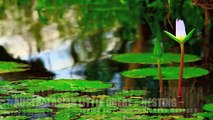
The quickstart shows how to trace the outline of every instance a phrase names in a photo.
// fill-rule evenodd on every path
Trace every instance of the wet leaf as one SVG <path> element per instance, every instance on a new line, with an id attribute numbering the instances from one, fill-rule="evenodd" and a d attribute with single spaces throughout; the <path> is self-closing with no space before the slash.
<path id="1" fill-rule="evenodd" d="M 160 113 L 158 114 L 166 113 L 164 114 L 168 113 L 166 114 L 176 113 L 180 113 L 185 112 L 185 109 L 169 108 L 171 109 L 167 108 L 158 108 L 156 109 L 150 109 L 149 112 L 152 113 Z"/>
<path id="2" fill-rule="evenodd" d="M 0 108 L 0 115 L 10 114 L 13 113 L 17 113 L 19 111 L 7 110 L 1 110 Z"/>
<path id="3" fill-rule="evenodd" d="M 44 117 L 42 118 L 38 118 L 34 120 L 53 120 L 53 118 L 49 117 Z"/>
<path id="4" fill-rule="evenodd" d="M 125 71 L 121 73 L 123 75 L 127 77 L 134 78 L 138 78 L 155 77 L 153 78 L 157 80 L 159 79 L 158 74 L 158 69 L 156 68 L 144 68 L 140 69 L 137 69 L 129 71 Z M 192 78 L 195 77 L 199 77 L 205 75 L 207 75 L 209 72 L 206 70 L 201 68 L 191 67 L 185 67 L 184 69 L 184 73 L 183 78 L 186 79 Z M 179 67 L 162 67 L 162 70 L 163 80 L 178 80 L 179 78 Z"/>
<path id="5" fill-rule="evenodd" d="M 25 71 L 27 68 L 26 69 L 27 65 L 26 64 L 22 64 L 13 62 L 6 62 L 0 61 L 0 73 L 16 72 Z"/>
<path id="6" fill-rule="evenodd" d="M 213 118 L 213 112 L 203 112 L 201 113 L 196 113 L 192 114 L 192 116 L 206 118 Z"/>
<path id="7" fill-rule="evenodd" d="M 60 103 L 62 104 L 58 104 L 54 107 L 63 109 L 66 108 L 71 108 L 75 107 L 80 108 L 78 107 L 82 107 L 84 106 L 80 104 L 70 103 Z"/>
<path id="8" fill-rule="evenodd" d="M 116 92 L 115 95 L 120 96 L 126 96 L 124 97 L 131 96 L 142 96 L 143 94 L 143 96 L 147 94 L 147 91 L 145 90 L 122 90 L 124 91 Z"/>
<path id="9" fill-rule="evenodd" d="M 29 118 L 30 117 L 24 116 L 0 116 L 0 120 L 25 120 Z"/>
<path id="10" fill-rule="evenodd" d="M 209 104 L 205 104 L 203 107 L 203 111 L 204 110 L 208 111 L 213 112 L 213 103 L 207 103 Z"/>
<path id="11" fill-rule="evenodd" d="M 22 110 L 22 112 L 27 113 L 43 113 L 52 112 L 52 110 L 51 109 L 43 108 L 37 108 L 33 109 L 28 109 Z"/>

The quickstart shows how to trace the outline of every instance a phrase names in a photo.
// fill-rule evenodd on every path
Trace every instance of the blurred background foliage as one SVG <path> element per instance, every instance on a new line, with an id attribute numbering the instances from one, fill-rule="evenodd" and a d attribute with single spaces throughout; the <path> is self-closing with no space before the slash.
<path id="1" fill-rule="evenodd" d="M 0 0 L 0 13 L 1 19 L 8 19 L 7 11 L 14 12 L 16 18 L 20 23 L 25 25 L 30 24 L 31 30 L 34 35 L 37 42 L 38 42 L 42 39 L 38 32 L 41 27 L 49 24 L 56 23 L 61 36 L 69 37 L 74 32 L 78 32 L 78 36 L 84 37 L 95 36 L 103 36 L 105 33 L 113 28 L 120 29 L 119 37 L 125 40 L 136 40 L 141 33 L 139 33 L 138 26 L 143 25 L 148 25 L 144 31 L 150 31 L 149 36 L 149 40 L 157 36 L 164 42 L 162 39 L 166 37 L 162 34 L 162 30 L 167 29 L 170 31 L 174 32 L 174 22 L 177 17 L 184 20 L 186 24 L 187 31 L 191 30 L 192 28 L 196 28 L 196 33 L 193 38 L 189 43 L 191 45 L 196 44 L 201 42 L 202 38 L 202 32 L 204 25 L 204 14 L 202 9 L 195 4 L 190 0 L 184 0 L 178 2 L 174 0 L 130 0 L 62 0 L 14 0 L 10 1 L 6 0 Z M 165 42 L 166 46 L 168 45 L 171 46 L 171 42 Z M 99 37 L 100 41 L 105 37 Z M 36 16 L 37 16 L 39 21 L 36 21 Z M 73 14 L 70 16 L 66 14 Z"/>
<path id="2" fill-rule="evenodd" d="M 188 33 L 194 27 L 196 31 L 192 38 L 187 44 L 186 52 L 196 54 L 205 58 L 207 62 L 212 60 L 210 57 L 210 33 L 212 26 L 212 15 L 206 4 L 208 5 L 209 0 L 184 0 L 180 1 L 174 0 L 0 0 L 0 21 L 6 20 L 8 21 L 13 20 L 17 22 L 15 24 L 7 25 L 3 25 L 3 21 L 1 24 L 0 36 L 7 34 L 22 34 L 20 35 L 30 34 L 36 45 L 36 50 L 40 52 L 45 49 L 44 46 L 44 39 L 41 33 L 42 28 L 52 24 L 56 24 L 61 40 L 69 39 L 73 40 L 72 49 L 71 51 L 75 58 L 75 62 L 96 61 L 103 57 L 106 53 L 110 55 L 112 54 L 126 52 L 139 52 L 152 51 L 153 47 L 153 38 L 158 37 L 161 42 L 163 42 L 165 51 L 174 52 L 178 52 L 178 47 L 175 42 L 167 38 L 162 31 L 166 30 L 174 33 L 175 29 L 174 23 L 177 18 L 184 19 Z M 7 27 L 11 32 L 5 32 Z M 113 49 L 109 47 L 113 45 Z M 93 66 L 94 62 L 90 64 Z"/>

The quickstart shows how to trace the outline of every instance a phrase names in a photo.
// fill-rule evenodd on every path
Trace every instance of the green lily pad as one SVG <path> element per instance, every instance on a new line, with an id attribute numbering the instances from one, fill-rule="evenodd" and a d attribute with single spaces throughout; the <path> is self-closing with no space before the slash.
<path id="1" fill-rule="evenodd" d="M 125 71 L 121 73 L 123 75 L 127 77 L 134 78 L 140 78 L 153 77 L 158 80 L 159 79 L 158 76 L 158 69 L 156 68 L 143 68 L 141 69 L 137 69 L 129 71 Z M 205 75 L 207 75 L 209 73 L 208 70 L 206 70 L 201 68 L 191 67 L 184 67 L 184 73 L 183 78 L 186 79 L 195 77 L 199 77 Z M 179 67 L 162 67 L 162 70 L 163 80 L 178 80 L 179 78 Z"/>
<path id="2" fill-rule="evenodd" d="M 208 111 L 213 112 L 213 103 L 207 103 L 209 104 L 205 104 L 203 107 L 203 111 L 204 110 Z"/>
<path id="3" fill-rule="evenodd" d="M 70 98 L 75 97 L 79 95 L 78 93 L 68 92 L 64 92 L 66 93 L 57 93 L 48 95 L 49 98 Z"/>
<path id="4" fill-rule="evenodd" d="M 53 120 L 53 118 L 49 117 L 44 117 L 35 119 L 36 120 Z"/>
<path id="5" fill-rule="evenodd" d="M 135 105 L 131 106 L 121 107 L 120 110 L 122 112 L 127 112 L 137 114 L 147 114 L 149 112 L 150 108 L 137 105 Z"/>
<path id="6" fill-rule="evenodd" d="M 0 104 L 0 110 L 3 110 L 14 109 L 14 106 L 10 104 Z"/>
<path id="7" fill-rule="evenodd" d="M 19 111 L 7 110 L 1 110 L 0 108 L 0 115 L 10 114 L 13 113 L 17 113 Z"/>
<path id="8" fill-rule="evenodd" d="M 49 117 L 44 117 L 42 118 L 38 118 L 34 120 L 53 120 L 53 118 Z"/>
<path id="9" fill-rule="evenodd" d="M 22 110 L 22 112 L 27 113 L 43 113 L 52 112 L 52 110 L 51 109 L 43 108 L 37 108 L 33 109 L 28 109 Z"/>
<path id="10" fill-rule="evenodd" d="M 0 73 L 16 72 L 25 71 L 27 66 L 26 64 L 22 64 L 13 62 L 8 62 L 0 61 Z"/>
<path id="11" fill-rule="evenodd" d="M 195 113 L 191 115 L 193 116 L 206 118 L 213 118 L 213 113 L 211 112 L 203 112 L 201 113 Z"/>
<path id="12" fill-rule="evenodd" d="M 65 108 L 69 108 L 78 107 L 82 107 L 84 106 L 80 104 L 70 103 L 60 103 L 62 104 L 58 104 L 54 107 L 63 109 Z"/>
<path id="13" fill-rule="evenodd" d="M 125 53 L 127 54 L 114 55 L 112 59 L 118 62 L 125 63 L 129 63 L 146 64 L 157 64 L 157 60 L 158 58 L 152 53 Z M 180 54 L 170 53 L 164 53 L 161 58 L 161 64 L 166 64 L 174 62 L 178 62 L 179 64 L 180 60 Z M 200 60 L 200 58 L 194 55 L 190 55 L 186 54 L 184 56 L 184 62 L 194 62 Z"/>
<path id="14" fill-rule="evenodd" d="M 81 109 L 80 109 L 76 107 L 75 108 L 67 109 L 65 109 L 57 111 L 55 118 L 57 120 L 64 120 L 73 119 L 77 119 L 80 114 Z"/>
<path id="15" fill-rule="evenodd" d="M 159 114 L 166 113 L 164 114 L 168 113 L 166 114 L 176 113 L 180 113 L 185 112 L 185 109 L 169 108 L 171 109 L 167 108 L 157 108 L 155 109 L 150 109 L 149 112 L 151 113 L 155 113 Z"/>
<path id="16" fill-rule="evenodd" d="M 26 116 L 5 116 L 7 117 L 3 116 L 0 116 L 0 120 L 25 120 L 29 118 Z"/>
<path id="17" fill-rule="evenodd" d="M 47 101 L 45 98 L 41 97 L 37 97 L 37 98 L 28 99 L 28 100 L 21 102 L 15 103 L 14 105 L 16 109 L 27 109 L 35 107 L 40 106 L 48 102 Z"/>
<path id="18" fill-rule="evenodd" d="M 33 94 L 29 93 L 22 93 L 20 94 L 13 94 L 9 97 L 12 98 L 33 98 Z"/>
<path id="19" fill-rule="evenodd" d="M 112 87 L 112 84 L 104 83 L 100 81 L 94 81 L 78 80 L 66 79 L 63 79 L 59 80 L 27 80 L 21 81 L 21 84 L 23 87 L 28 89 L 28 92 L 35 92 L 48 90 L 63 91 L 80 91 L 94 89 L 101 90 L 99 89 L 104 89 Z"/>
<path id="20" fill-rule="evenodd" d="M 4 99 L 0 99 L 0 102 L 1 104 L 7 100 Z"/>
<path id="21" fill-rule="evenodd" d="M 124 91 L 116 92 L 115 95 L 120 96 L 126 96 L 124 97 L 131 96 L 140 96 L 148 94 L 147 93 L 147 91 L 145 90 L 122 90 Z"/>

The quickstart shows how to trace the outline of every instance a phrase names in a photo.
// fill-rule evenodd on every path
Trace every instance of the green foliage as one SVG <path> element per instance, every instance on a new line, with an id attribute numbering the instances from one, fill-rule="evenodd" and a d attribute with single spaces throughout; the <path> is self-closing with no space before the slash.
<path id="1" fill-rule="evenodd" d="M 158 76 L 158 69 L 156 68 L 141 68 L 143 69 L 138 69 L 127 71 L 122 72 L 121 74 L 127 77 L 135 78 L 139 78 L 154 77 L 154 79 L 159 79 Z M 186 79 L 192 78 L 195 77 L 199 77 L 205 75 L 207 75 L 209 72 L 206 70 L 201 68 L 191 67 L 185 67 L 184 70 L 183 78 Z M 178 80 L 179 78 L 179 67 L 162 67 L 162 70 L 163 80 Z"/>
<path id="2" fill-rule="evenodd" d="M 205 104 L 203 107 L 204 110 L 208 111 L 213 112 L 213 103 L 207 103 L 209 104 Z"/>
<path id="3" fill-rule="evenodd" d="M 14 72 L 18 72 L 26 70 L 27 65 L 13 62 L 6 62 L 0 61 L 0 73 Z"/>
<path id="4" fill-rule="evenodd" d="M 157 64 L 157 57 L 152 53 L 124 53 L 126 54 L 114 55 L 112 59 L 118 62 L 125 63 L 129 63 L 146 64 Z M 161 64 L 168 64 L 174 62 L 178 62 L 176 63 L 180 62 L 180 54 L 170 53 L 164 53 L 162 57 L 160 58 L 161 62 Z M 194 55 L 189 55 L 185 54 L 184 57 L 184 62 L 192 62 L 200 60 L 200 58 Z"/>

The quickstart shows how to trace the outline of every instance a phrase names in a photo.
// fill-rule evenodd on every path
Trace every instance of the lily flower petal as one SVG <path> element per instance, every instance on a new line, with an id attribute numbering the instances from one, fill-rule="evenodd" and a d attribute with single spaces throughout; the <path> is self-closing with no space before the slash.
<path id="1" fill-rule="evenodd" d="M 176 36 L 180 41 L 184 40 L 184 39 L 186 36 L 185 26 L 183 20 L 177 19 L 176 22 Z"/>

